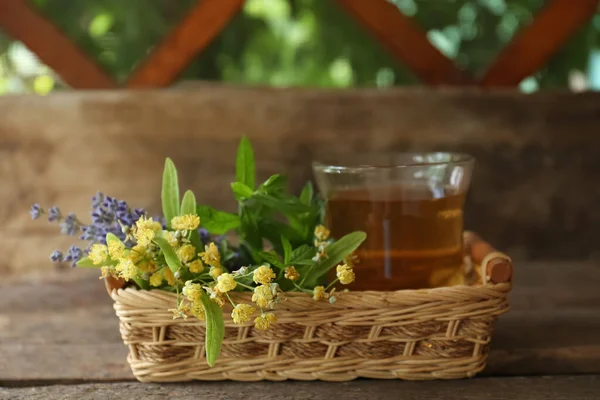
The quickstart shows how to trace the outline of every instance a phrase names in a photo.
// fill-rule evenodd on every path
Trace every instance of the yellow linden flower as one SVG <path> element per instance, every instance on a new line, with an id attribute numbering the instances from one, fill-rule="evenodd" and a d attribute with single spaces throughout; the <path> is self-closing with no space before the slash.
<path id="1" fill-rule="evenodd" d="M 231 314 L 234 324 L 242 324 L 251 320 L 251 316 L 255 313 L 256 309 L 248 304 L 243 304 L 241 303 L 236 305 Z"/>
<path id="2" fill-rule="evenodd" d="M 330 231 L 323 225 L 318 225 L 315 229 L 314 234 L 318 241 L 324 241 L 328 239 L 330 234 Z"/>
<path id="3" fill-rule="evenodd" d="M 203 271 L 204 267 L 204 266 L 201 260 L 197 259 L 188 264 L 189 271 L 193 273 L 200 273 Z"/>
<path id="4" fill-rule="evenodd" d="M 190 311 L 193 316 L 200 320 L 204 320 L 205 318 L 205 312 L 204 307 L 201 301 L 198 299 L 192 303 L 192 306 Z"/>
<path id="5" fill-rule="evenodd" d="M 125 245 L 121 242 L 116 240 L 113 240 L 108 242 L 108 247 L 107 245 L 108 252 L 110 256 L 113 260 L 118 260 L 123 258 L 126 257 Z"/>
<path id="6" fill-rule="evenodd" d="M 134 236 L 136 239 L 139 246 L 146 247 L 150 245 L 156 234 L 154 230 L 146 228 L 142 229 L 138 228 L 135 233 Z"/>
<path id="7" fill-rule="evenodd" d="M 220 254 L 218 249 L 214 242 L 209 243 L 211 244 L 205 246 L 205 252 L 199 253 L 199 256 L 203 259 L 204 263 L 216 268 L 221 268 L 220 259 Z"/>
<path id="8" fill-rule="evenodd" d="M 141 216 L 136 222 L 136 226 L 137 230 L 150 230 L 154 232 L 159 232 L 162 228 L 161 224 L 159 222 L 155 221 L 151 218 L 149 218 L 145 216 Z"/>
<path id="9" fill-rule="evenodd" d="M 237 283 L 232 275 L 228 273 L 224 273 L 220 275 L 219 275 L 217 279 L 217 283 L 216 287 L 218 291 L 222 293 L 226 293 L 234 289 L 237 285 Z"/>
<path id="10" fill-rule="evenodd" d="M 163 276 L 166 281 L 167 281 L 168 285 L 172 286 L 175 285 L 176 281 L 175 277 L 173 273 L 170 268 L 166 267 L 163 271 Z"/>
<path id="11" fill-rule="evenodd" d="M 336 274 L 340 282 L 345 285 L 352 283 L 355 279 L 355 274 L 352 269 L 351 267 L 346 264 L 342 264 L 337 266 L 336 270 Z"/>
<path id="12" fill-rule="evenodd" d="M 298 279 L 299 279 L 300 275 L 294 266 L 290 266 L 285 269 L 284 277 L 287 279 L 294 281 Z"/>
<path id="13" fill-rule="evenodd" d="M 325 291 L 325 290 L 324 286 L 316 286 L 313 291 L 313 298 L 314 300 L 318 300 L 325 299 L 327 295 Z"/>
<path id="14" fill-rule="evenodd" d="M 344 263 L 351 267 L 352 267 L 355 265 L 360 263 L 360 260 L 357 254 L 353 252 L 345 257 L 343 261 L 344 261 Z"/>
<path id="15" fill-rule="evenodd" d="M 276 319 L 275 315 L 271 313 L 268 313 L 258 317 L 254 320 L 255 326 L 256 329 L 261 330 L 267 330 L 271 324 L 276 322 Z"/>
<path id="16" fill-rule="evenodd" d="M 109 277 L 109 276 L 117 278 L 115 277 L 117 277 L 113 268 L 108 266 L 105 266 L 101 267 L 101 275 L 100 279 L 103 279 Z"/>
<path id="17" fill-rule="evenodd" d="M 129 258 L 135 263 L 139 262 L 142 259 L 146 256 L 147 251 L 146 247 L 142 246 L 138 244 L 133 247 L 129 253 Z"/>
<path id="18" fill-rule="evenodd" d="M 252 301 L 261 307 L 264 308 L 272 305 L 273 295 L 271 288 L 268 286 L 262 285 L 255 288 L 252 297 Z"/>
<path id="19" fill-rule="evenodd" d="M 194 258 L 196 254 L 196 250 L 194 246 L 190 244 L 186 244 L 184 245 L 178 249 L 177 254 L 182 263 L 186 263 L 190 261 Z"/>
<path id="20" fill-rule="evenodd" d="M 216 279 L 223 273 L 222 268 L 218 267 L 211 267 L 209 273 L 209 275 L 215 279 Z"/>
<path id="21" fill-rule="evenodd" d="M 169 231 L 163 231 L 163 236 L 170 246 L 176 249 L 179 247 L 179 240 L 173 232 Z"/>
<path id="22" fill-rule="evenodd" d="M 88 255 L 90 259 L 93 263 L 95 265 L 99 265 L 106 261 L 106 260 L 108 256 L 108 251 L 107 246 L 100 244 L 96 244 L 92 245 L 88 254 Z"/>
<path id="23" fill-rule="evenodd" d="M 151 286 L 157 287 L 161 285 L 163 280 L 162 274 L 161 271 L 153 273 L 150 277 L 149 282 Z"/>
<path id="24" fill-rule="evenodd" d="M 173 312 L 173 319 L 183 318 L 184 320 L 188 318 L 188 315 L 192 313 L 192 311 L 189 306 L 183 302 L 180 302 L 180 303 L 176 309 L 171 309 L 167 310 Z"/>
<path id="25" fill-rule="evenodd" d="M 116 269 L 120 277 L 127 281 L 137 276 L 138 271 L 134 263 L 129 259 L 121 259 L 121 261 L 117 264 Z"/>
<path id="26" fill-rule="evenodd" d="M 204 291 L 201 285 L 197 283 L 192 283 L 192 281 L 187 281 L 182 291 L 183 295 L 189 300 L 192 302 L 200 301 L 200 298 L 204 292 Z"/>
<path id="27" fill-rule="evenodd" d="M 276 276 L 275 274 L 269 266 L 264 265 L 259 267 L 254 271 L 253 278 L 254 282 L 258 284 L 268 285 Z"/>
<path id="28" fill-rule="evenodd" d="M 200 218 L 196 215 L 190 214 L 174 217 L 171 221 L 171 228 L 178 230 L 193 230 L 199 227 L 200 222 Z"/>
<path id="29" fill-rule="evenodd" d="M 156 264 L 152 261 L 143 260 L 137 264 L 138 269 L 143 272 L 152 273 L 156 270 Z M 134 263 L 136 262 L 132 259 L 131 255 L 136 253 L 131 252 L 130 255 L 129 259 L 131 259 Z"/>

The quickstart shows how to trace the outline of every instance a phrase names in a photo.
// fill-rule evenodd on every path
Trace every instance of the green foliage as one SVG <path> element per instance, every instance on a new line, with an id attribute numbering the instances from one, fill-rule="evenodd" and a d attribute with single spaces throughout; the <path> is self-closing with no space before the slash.
<path id="1" fill-rule="evenodd" d="M 341 262 L 346 256 L 356 250 L 366 238 L 366 233 L 362 232 L 354 232 L 346 235 L 327 247 L 327 257 L 313 265 L 305 266 L 299 269 L 300 274 L 304 277 L 302 283 L 310 287 L 315 286 L 327 273 L 331 269 Z"/>
<path id="2" fill-rule="evenodd" d="M 188 190 L 189 191 L 186 191 L 183 197 L 180 210 L 181 215 L 194 214 L 196 214 L 196 201 L 194 193 L 192 191 Z"/>
<path id="3" fill-rule="evenodd" d="M 239 145 L 236 162 L 236 182 L 244 185 L 251 190 L 253 190 L 255 186 L 255 168 L 254 153 L 249 141 L 246 137 L 243 137 Z"/>
<path id="4" fill-rule="evenodd" d="M 172 247 L 169 244 L 165 238 L 159 237 L 155 237 L 154 241 L 160 248 L 163 254 L 166 263 L 173 273 L 179 271 L 182 267 L 181 261 L 180 261 Z"/>
<path id="5" fill-rule="evenodd" d="M 205 346 L 207 362 L 209 366 L 213 367 L 219 355 L 224 335 L 224 328 L 223 313 L 220 307 L 208 297 L 207 293 L 202 293 L 201 300 L 204 307 L 206 326 Z"/>
<path id="6" fill-rule="evenodd" d="M 170 227 L 172 219 L 180 214 L 179 201 L 179 189 L 177 171 L 174 164 L 171 159 L 167 158 L 165 164 L 163 175 L 161 196 L 162 202 L 163 214 L 166 220 L 167 227 Z"/>
<path id="7" fill-rule="evenodd" d="M 197 208 L 197 214 L 200 218 L 202 227 L 206 229 L 210 233 L 220 235 L 224 234 L 239 227 L 241 222 L 239 216 L 237 215 L 217 210 L 209 206 L 199 205 Z"/>

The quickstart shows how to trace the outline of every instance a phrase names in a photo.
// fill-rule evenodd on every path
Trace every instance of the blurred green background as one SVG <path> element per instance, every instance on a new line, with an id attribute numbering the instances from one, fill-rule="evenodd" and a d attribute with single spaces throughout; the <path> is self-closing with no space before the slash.
<path id="1" fill-rule="evenodd" d="M 366 32 L 332 0 L 247 0 L 243 9 L 214 41 L 194 61 L 181 76 L 180 80 L 205 80 L 278 86 L 348 87 L 355 86 L 380 87 L 421 84 L 410 70 L 394 59 Z M 197 1 L 187 0 L 30 0 L 33 5 L 58 26 L 86 52 L 95 59 L 120 82 L 124 80 Z M 427 32 L 429 40 L 460 67 L 476 75 L 480 74 L 521 27 L 528 24 L 543 5 L 545 0 L 390 0 L 405 14 L 415 18 Z M 526 93 L 547 88 L 568 88 L 572 90 L 596 89 L 600 87 L 600 57 L 596 49 L 600 32 L 600 15 L 596 15 L 542 70 L 521 82 L 520 89 Z M 18 41 L 13 40 L 0 30 L 0 94 L 28 92 L 44 94 L 54 90 L 68 89 L 55 74 Z"/>

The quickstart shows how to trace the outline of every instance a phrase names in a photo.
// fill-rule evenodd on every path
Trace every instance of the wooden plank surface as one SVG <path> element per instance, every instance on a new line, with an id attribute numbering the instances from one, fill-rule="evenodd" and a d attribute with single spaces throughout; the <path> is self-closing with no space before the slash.
<path id="1" fill-rule="evenodd" d="M 516 86 L 525 78 L 535 73 L 547 63 L 549 59 L 559 51 L 565 44 L 598 10 L 598 0 L 552 0 L 537 14 L 530 25 L 522 29 L 502 51 L 481 80 L 480 84 L 486 87 L 509 86 Z"/>
<path id="2" fill-rule="evenodd" d="M 477 164 L 466 208 L 466 227 L 475 231 L 516 259 L 585 259 L 599 256 L 600 196 L 597 182 L 600 171 L 600 136 L 592 134 L 600 129 L 600 94 L 545 93 L 525 96 L 512 91 L 444 90 L 417 89 L 365 90 L 270 89 L 203 84 L 193 90 L 120 91 L 63 93 L 44 97 L 0 96 L 0 250 L 0 274 L 47 268 L 47 257 L 54 248 L 66 249 L 70 239 L 57 237 L 58 228 L 29 219 L 28 208 L 35 202 L 76 212 L 86 221 L 91 197 L 98 189 L 157 214 L 160 210 L 160 183 L 165 156 L 173 157 L 180 171 L 182 189 L 194 189 L 199 202 L 232 210 L 236 207 L 228 185 L 235 177 L 234 163 L 237 144 L 243 133 L 249 136 L 256 148 L 259 178 L 265 178 L 272 173 L 287 173 L 293 191 L 311 178 L 310 161 L 325 152 L 441 150 L 465 151 L 476 156 Z"/>
<path id="3" fill-rule="evenodd" d="M 77 45 L 49 21 L 32 8 L 27 0 L 0 0 L 0 29 L 5 30 L 12 38 L 22 42 L 39 57 L 42 62 L 47 65 L 60 76 L 62 80 L 73 88 L 82 89 L 103 89 L 116 87 L 114 80 L 90 57 L 79 49 Z"/>
<path id="4" fill-rule="evenodd" d="M 341 7 L 351 15 L 390 52 L 396 58 L 402 63 L 407 65 L 415 75 L 425 83 L 432 85 L 457 84 L 464 84 L 472 82 L 471 78 L 465 73 L 457 68 L 452 61 L 445 56 L 428 40 L 425 30 L 409 17 L 405 16 L 395 5 L 386 0 L 373 0 L 369 1 L 353 0 L 337 0 Z"/>
<path id="5" fill-rule="evenodd" d="M 213 382 L 198 384 L 167 384 L 119 383 L 85 384 L 22 388 L 0 388 L 0 399 L 26 399 L 30 400 L 79 399 L 84 400 L 99 399 L 146 399 L 151 400 L 168 398 L 185 399 L 210 399 L 214 400 L 243 398 L 247 400 L 268 400 L 285 399 L 310 400 L 329 399 L 343 396 L 343 399 L 354 400 L 402 399 L 406 400 L 421 399 L 436 400 L 447 399 L 484 400 L 516 399 L 523 400 L 567 400 L 588 400 L 597 399 L 600 391 L 600 375 L 587 376 L 489 378 L 468 380 L 425 382 L 409 382 L 364 380 L 342 383 L 298 382 L 245 383 Z"/>
<path id="6" fill-rule="evenodd" d="M 186 16 L 182 22 L 166 37 L 132 75 L 127 83 L 127 87 L 162 87 L 170 85 L 182 71 L 225 27 L 244 4 L 244 0 L 201 0 Z"/>
<path id="7" fill-rule="evenodd" d="M 126 361 L 127 349 L 122 343 L 112 305 L 95 270 L 58 271 L 51 274 L 33 274 L 5 279 L 0 284 L 0 385 L 25 385 L 67 382 L 133 380 Z M 488 367 L 481 376 L 503 376 L 565 374 L 600 374 L 600 292 L 597 287 L 600 277 L 600 266 L 596 264 L 566 263 L 522 263 L 517 265 L 515 287 L 510 297 L 512 311 L 500 318 L 494 334 Z"/>

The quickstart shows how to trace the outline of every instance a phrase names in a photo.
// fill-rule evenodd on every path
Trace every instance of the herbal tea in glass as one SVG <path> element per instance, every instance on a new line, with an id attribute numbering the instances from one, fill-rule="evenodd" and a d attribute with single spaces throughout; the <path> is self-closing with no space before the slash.
<path id="1" fill-rule="evenodd" d="M 390 290 L 427 288 L 451 285 L 460 281 L 463 253 L 462 235 L 463 229 L 463 208 L 473 166 L 472 158 L 466 155 L 447 153 L 380 155 L 375 162 L 368 160 L 352 163 L 334 162 L 313 164 L 319 188 L 327 201 L 326 223 L 330 228 L 334 237 L 340 237 L 349 232 L 360 230 L 367 233 L 367 239 L 356 252 L 360 262 L 355 268 L 356 282 L 351 288 L 357 290 Z"/>

